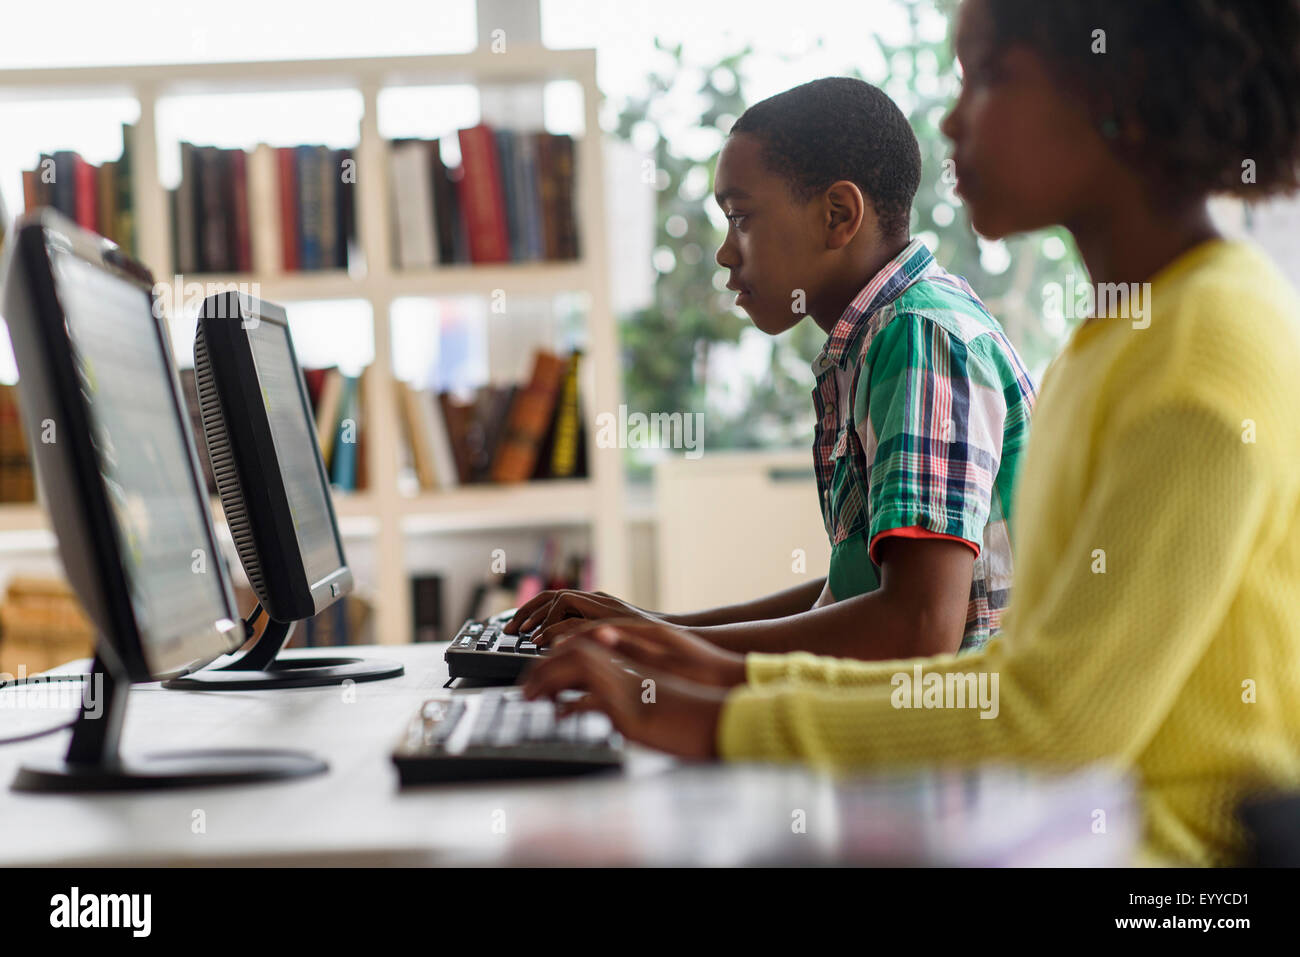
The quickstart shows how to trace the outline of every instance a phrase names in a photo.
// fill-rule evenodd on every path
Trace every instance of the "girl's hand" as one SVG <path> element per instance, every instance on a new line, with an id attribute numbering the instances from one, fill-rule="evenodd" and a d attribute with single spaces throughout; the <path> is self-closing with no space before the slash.
<path id="1" fill-rule="evenodd" d="M 556 698 L 561 691 L 573 689 L 586 692 L 581 698 L 561 705 L 563 713 L 594 710 L 607 714 L 616 729 L 628 739 L 679 756 L 697 759 L 715 759 L 717 730 L 725 695 L 719 691 L 668 676 L 644 676 L 627 670 L 623 662 L 613 657 L 607 644 L 610 635 L 598 639 L 580 634 L 564 641 L 548 656 L 538 661 L 529 671 L 522 689 L 525 698 Z M 602 625 L 593 631 L 593 635 L 610 628 Z"/>
<path id="2" fill-rule="evenodd" d="M 731 688 L 746 682 L 746 668 L 744 655 L 723 649 L 703 639 L 677 628 L 658 623 L 634 620 L 619 620 L 597 627 L 585 622 L 573 622 L 571 634 L 583 634 L 606 647 L 617 656 L 626 660 L 639 670 L 650 670 L 664 673 L 705 685 L 723 688 Z"/>

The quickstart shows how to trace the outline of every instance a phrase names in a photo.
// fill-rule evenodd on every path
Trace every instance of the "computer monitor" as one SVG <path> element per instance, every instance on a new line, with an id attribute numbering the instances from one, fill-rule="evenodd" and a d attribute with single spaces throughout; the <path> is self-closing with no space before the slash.
<path id="1" fill-rule="evenodd" d="M 404 672 L 401 663 L 357 658 L 278 656 L 297 621 L 317 615 L 352 591 L 353 584 L 316 435 L 313 413 L 284 308 L 232 290 L 207 297 L 200 312 L 194 342 L 195 376 L 207 451 L 229 527 L 249 583 L 269 621 L 257 644 L 237 661 L 168 681 L 166 687 L 240 690 L 333 684 L 396 677 Z"/>
<path id="2" fill-rule="evenodd" d="M 21 770 L 14 787 L 26 790 L 70 790 L 210 784 L 308 774 L 325 770 L 324 764 L 311 756 L 281 751 L 181 752 L 128 760 L 117 753 L 129 683 L 149 681 L 194 670 L 239 647 L 246 638 L 218 546 L 165 328 L 155 312 L 150 273 L 111 244 L 47 209 L 20 218 L 5 252 L 4 312 L 19 372 L 19 404 L 38 479 L 68 577 L 98 633 L 92 680 L 103 681 L 103 700 L 78 718 L 66 759 L 29 764 Z"/>

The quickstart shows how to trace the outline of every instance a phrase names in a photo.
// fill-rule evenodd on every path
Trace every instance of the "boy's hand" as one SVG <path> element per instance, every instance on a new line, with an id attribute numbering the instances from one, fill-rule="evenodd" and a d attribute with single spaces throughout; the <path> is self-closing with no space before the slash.
<path id="1" fill-rule="evenodd" d="M 565 623 L 575 629 L 565 635 L 559 636 L 555 648 L 559 649 L 579 635 L 597 642 L 638 669 L 657 671 L 708 686 L 729 688 L 746 683 L 746 667 L 744 655 L 726 650 L 687 632 L 659 623 L 640 620 L 616 620 L 596 626 L 586 622 Z"/>
<path id="2" fill-rule="evenodd" d="M 600 641 L 584 635 L 567 639 L 548 657 L 540 660 L 529 670 L 522 689 L 525 698 L 555 698 L 561 691 L 572 689 L 586 692 L 581 698 L 561 705 L 562 713 L 594 710 L 607 714 L 616 729 L 628 739 L 679 756 L 697 759 L 716 758 L 716 738 L 724 697 L 721 692 L 664 676 L 647 677 L 628 671 Z"/>
<path id="3" fill-rule="evenodd" d="M 513 618 L 502 628 L 508 635 L 539 628 L 532 640 L 540 647 L 548 645 L 561 635 L 571 633 L 574 625 L 580 625 L 585 621 L 613 618 L 634 618 L 650 621 L 660 621 L 647 612 L 603 592 L 586 592 L 574 590 L 548 590 L 540 593 L 520 607 Z M 555 629 L 556 624 L 567 621 L 568 627 Z"/>

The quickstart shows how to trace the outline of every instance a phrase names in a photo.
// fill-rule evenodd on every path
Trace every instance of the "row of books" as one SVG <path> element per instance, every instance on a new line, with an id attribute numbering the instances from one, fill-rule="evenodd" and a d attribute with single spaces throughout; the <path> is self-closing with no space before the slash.
<path id="1" fill-rule="evenodd" d="M 170 194 L 174 262 L 179 273 L 255 272 L 260 275 L 328 269 L 347 269 L 356 243 L 355 168 L 351 150 L 335 150 L 322 146 L 271 147 L 262 143 L 250 153 L 240 149 L 222 149 L 181 143 L 182 181 Z"/>
<path id="2" fill-rule="evenodd" d="M 14 676 L 24 672 L 29 675 L 52 668 L 72 660 L 92 656 L 95 631 L 68 583 L 61 578 L 23 575 L 16 575 L 9 579 L 0 609 L 0 673 Z"/>
<path id="3" fill-rule="evenodd" d="M 83 227 L 110 238 L 126 251 L 135 253 L 135 232 L 132 195 L 132 155 L 135 128 L 130 124 L 123 124 L 123 151 L 119 159 L 98 165 L 91 164 L 74 151 L 63 150 L 41 155 L 36 169 L 22 172 L 25 209 L 31 211 L 39 207 L 53 207 Z"/>
<path id="4" fill-rule="evenodd" d="M 483 124 L 457 132 L 463 163 L 449 170 L 442 160 L 439 140 L 401 139 L 390 143 L 390 182 L 395 266 L 402 269 L 427 268 L 439 263 L 487 263 L 577 259 L 578 247 L 574 190 L 574 140 L 567 135 L 499 129 Z"/>
<path id="5" fill-rule="evenodd" d="M 545 589 L 592 589 L 592 567 L 589 553 L 565 553 L 552 535 L 543 540 L 536 562 L 529 569 L 492 576 L 474 586 L 463 616 L 450 621 L 445 614 L 447 605 L 443 591 L 443 577 L 436 573 L 416 575 L 411 578 L 414 640 L 418 642 L 448 641 L 466 618 L 481 619 L 521 605 Z"/>
<path id="6" fill-rule="evenodd" d="M 319 445 L 331 484 L 341 492 L 355 492 L 368 488 L 365 445 L 364 412 L 364 370 L 361 376 L 347 376 L 335 367 L 303 370 L 315 420 Z M 179 371 L 196 443 L 206 449 L 194 369 L 190 368 Z M 216 481 L 205 452 L 199 456 L 210 495 L 217 495 Z"/>
<path id="7" fill-rule="evenodd" d="M 317 435 L 321 453 L 331 484 L 341 492 L 356 492 L 368 488 L 364 397 L 366 370 L 359 376 L 344 375 L 337 367 L 303 370 L 316 422 Z"/>
<path id="8" fill-rule="evenodd" d="M 36 501 L 36 492 L 33 468 L 25 439 L 17 402 L 18 390 L 16 385 L 0 384 L 0 502 L 12 503 Z"/>
<path id="9" fill-rule="evenodd" d="M 545 350 L 536 351 L 529 381 L 515 385 L 484 385 L 468 400 L 449 392 L 422 392 L 399 380 L 397 388 L 409 462 L 421 490 L 429 491 L 485 482 L 508 483 L 551 478 L 578 478 L 587 476 L 586 436 L 582 427 L 578 388 L 581 351 L 562 357 Z"/>

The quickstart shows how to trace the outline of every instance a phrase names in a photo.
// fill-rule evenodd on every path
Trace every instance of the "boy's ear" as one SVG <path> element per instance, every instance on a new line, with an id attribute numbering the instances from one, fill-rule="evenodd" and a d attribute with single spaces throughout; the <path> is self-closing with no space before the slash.
<path id="1" fill-rule="evenodd" d="M 875 228 L 876 219 L 874 210 L 866 200 L 859 187 L 851 181 L 842 180 L 830 185 L 825 194 L 825 213 L 826 239 L 828 248 L 835 249 L 844 248 L 864 227 Z"/>

